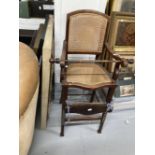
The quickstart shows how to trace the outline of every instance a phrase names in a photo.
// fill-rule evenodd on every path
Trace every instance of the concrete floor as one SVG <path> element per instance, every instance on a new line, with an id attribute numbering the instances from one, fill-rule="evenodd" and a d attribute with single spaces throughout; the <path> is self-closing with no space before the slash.
<path id="1" fill-rule="evenodd" d="M 53 105 L 50 105 L 49 114 L 49 118 L 47 128 L 48 129 L 42 130 L 38 128 L 37 125 L 34 133 L 34 137 L 31 148 L 28 155 L 104 155 L 134 155 L 135 150 L 134 129 L 135 118 L 134 113 L 134 108 L 127 108 L 119 110 L 115 110 L 111 113 L 108 113 L 101 135 L 97 133 L 98 126 L 98 122 L 92 122 L 90 121 L 85 124 L 70 125 L 65 127 L 65 137 L 59 137 L 60 132 L 60 128 L 61 106 L 58 102 L 59 97 L 59 93 L 57 93 Z M 132 98 L 131 104 L 133 104 L 133 100 Z M 131 102 L 128 102 L 128 106 L 129 104 Z"/>

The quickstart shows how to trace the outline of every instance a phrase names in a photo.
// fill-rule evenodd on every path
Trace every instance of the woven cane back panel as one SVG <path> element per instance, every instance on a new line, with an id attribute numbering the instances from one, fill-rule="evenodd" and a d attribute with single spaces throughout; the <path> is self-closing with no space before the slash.
<path id="1" fill-rule="evenodd" d="M 68 52 L 73 52 L 81 54 L 85 52 L 94 53 L 101 53 L 104 41 L 107 25 L 107 20 L 104 16 L 92 13 L 78 13 L 78 14 L 70 16 L 69 21 L 68 40 Z"/>

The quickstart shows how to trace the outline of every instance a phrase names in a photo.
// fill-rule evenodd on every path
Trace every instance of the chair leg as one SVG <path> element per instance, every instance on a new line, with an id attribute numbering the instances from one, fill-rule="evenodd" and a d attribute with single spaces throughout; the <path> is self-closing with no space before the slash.
<path id="1" fill-rule="evenodd" d="M 64 132 L 65 118 L 65 111 L 66 103 L 68 92 L 68 88 L 64 86 L 62 86 L 61 98 L 62 104 L 61 120 L 61 129 L 60 136 L 64 136 Z"/>
<path id="2" fill-rule="evenodd" d="M 106 98 L 106 102 L 110 103 L 112 100 L 113 95 L 116 87 L 111 87 L 113 88 L 109 88 L 108 93 Z"/>
<path id="3" fill-rule="evenodd" d="M 64 99 L 64 93 L 65 93 L 63 89 L 64 89 L 64 86 L 62 86 L 61 95 L 60 99 L 59 104 L 62 104 Z"/>
<path id="4" fill-rule="evenodd" d="M 111 104 L 112 98 L 116 87 L 111 87 L 113 88 L 109 88 L 108 93 L 106 99 L 106 100 L 108 107 L 108 112 L 112 112 L 113 110 L 113 108 Z"/>
<path id="5" fill-rule="evenodd" d="M 62 104 L 63 100 L 63 91 L 61 91 L 61 95 L 60 99 L 59 104 Z"/>
<path id="6" fill-rule="evenodd" d="M 104 123 L 106 118 L 107 112 L 107 111 L 103 113 L 102 114 L 102 115 L 100 123 L 99 128 L 97 132 L 100 133 L 101 133 L 103 126 Z"/>
<path id="7" fill-rule="evenodd" d="M 114 92 L 116 87 L 111 87 L 113 88 L 109 88 L 108 93 L 106 99 L 107 104 L 107 108 L 106 112 L 102 114 L 101 121 L 99 126 L 98 133 L 101 133 L 105 119 L 106 119 L 107 112 L 112 112 L 113 108 L 110 103 L 111 103 Z"/>
<path id="8" fill-rule="evenodd" d="M 61 129 L 60 136 L 64 136 L 64 132 L 65 118 L 65 111 L 63 106 L 62 104 L 62 108 L 61 119 Z"/>
<path id="9" fill-rule="evenodd" d="M 90 100 L 90 102 L 93 102 L 94 100 L 95 94 L 95 90 L 93 90 Z"/>

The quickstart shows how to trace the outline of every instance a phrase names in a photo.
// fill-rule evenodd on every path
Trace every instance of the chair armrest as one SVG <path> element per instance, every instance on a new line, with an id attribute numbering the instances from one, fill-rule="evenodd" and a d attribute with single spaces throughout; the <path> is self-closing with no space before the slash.
<path id="1" fill-rule="evenodd" d="M 107 52 L 109 53 L 111 57 L 118 61 L 120 61 L 121 66 L 123 67 L 127 67 L 128 65 L 128 61 L 125 59 L 120 57 L 119 54 L 115 53 L 109 46 L 108 43 L 105 43 L 106 51 Z"/>
<path id="2" fill-rule="evenodd" d="M 60 66 L 63 67 L 64 67 L 66 63 L 65 62 L 67 55 L 66 48 L 66 44 L 67 46 L 65 39 L 63 43 L 63 48 L 60 60 Z"/>

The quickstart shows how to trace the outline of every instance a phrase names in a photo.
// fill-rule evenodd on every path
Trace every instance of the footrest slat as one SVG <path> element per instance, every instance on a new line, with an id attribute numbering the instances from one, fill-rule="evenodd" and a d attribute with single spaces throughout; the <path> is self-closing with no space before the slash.
<path id="1" fill-rule="evenodd" d="M 76 113 L 86 115 L 90 115 L 100 113 L 106 112 L 107 108 L 107 107 L 106 105 L 102 103 L 103 104 L 99 103 L 74 103 L 76 104 L 68 105 L 69 107 L 69 113 Z M 66 106 L 66 113 L 68 113 L 68 109 Z"/>

